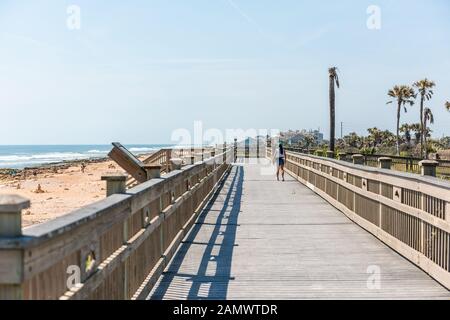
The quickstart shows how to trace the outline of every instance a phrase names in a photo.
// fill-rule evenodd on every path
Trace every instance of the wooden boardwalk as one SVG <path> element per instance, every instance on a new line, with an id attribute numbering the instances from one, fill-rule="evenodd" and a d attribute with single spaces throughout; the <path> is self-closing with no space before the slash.
<path id="1" fill-rule="evenodd" d="M 149 299 L 425 299 L 450 299 L 450 292 L 424 272 L 351 221 L 347 217 L 309 189 L 287 175 L 285 182 L 277 182 L 272 175 L 266 175 L 267 165 L 238 163 L 232 169 L 222 188 L 206 207 L 176 253 L 171 262 L 149 295 Z M 372 272 L 379 270 L 379 283 Z"/>

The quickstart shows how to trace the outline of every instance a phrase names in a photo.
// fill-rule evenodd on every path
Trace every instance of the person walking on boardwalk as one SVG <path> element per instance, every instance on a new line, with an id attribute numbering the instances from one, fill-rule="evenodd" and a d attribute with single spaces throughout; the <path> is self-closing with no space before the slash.
<path id="1" fill-rule="evenodd" d="M 281 171 L 282 181 L 285 181 L 284 176 L 285 153 L 285 151 L 281 143 L 280 143 L 278 147 L 278 148 L 275 149 L 273 159 L 273 163 L 274 161 L 277 167 L 276 175 L 278 182 L 279 180 L 279 175 Z"/>

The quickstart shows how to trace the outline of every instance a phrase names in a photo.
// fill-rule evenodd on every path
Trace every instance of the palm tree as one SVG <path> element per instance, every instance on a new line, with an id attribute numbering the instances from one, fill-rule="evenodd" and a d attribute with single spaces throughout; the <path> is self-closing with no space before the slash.
<path id="1" fill-rule="evenodd" d="M 411 132 L 411 125 L 404 123 L 404 125 L 403 123 L 399 129 L 401 133 L 403 133 L 406 144 L 407 144 L 408 148 L 410 148 L 411 144 L 411 137 L 412 139 Z"/>
<path id="2" fill-rule="evenodd" d="M 307 149 L 307 150 L 309 154 L 309 150 L 310 146 L 315 144 L 315 136 L 311 134 L 307 133 L 309 134 L 305 134 L 304 139 Z"/>
<path id="3" fill-rule="evenodd" d="M 351 148 L 358 148 L 358 150 L 361 146 L 361 137 L 359 136 L 354 132 L 353 132 L 349 134 L 343 137 L 343 138 L 345 145 Z"/>
<path id="4" fill-rule="evenodd" d="M 417 145 L 419 144 L 421 135 L 421 127 L 420 123 L 415 123 L 410 125 L 410 130 L 414 133 L 415 143 Z"/>
<path id="5" fill-rule="evenodd" d="M 427 127 L 427 123 L 429 120 L 430 124 L 433 124 L 434 122 L 434 117 L 430 108 L 425 108 L 424 111 L 423 126 L 424 124 L 423 130 L 425 150 L 425 156 L 427 160 L 428 158 L 428 154 L 427 137 L 430 131 L 429 130 Z"/>
<path id="6" fill-rule="evenodd" d="M 435 83 L 425 78 L 425 79 L 418 81 L 413 84 L 413 86 L 417 88 L 421 98 L 420 101 L 420 115 L 421 135 L 420 139 L 421 145 L 421 155 L 423 158 L 424 152 L 424 140 L 425 130 L 423 121 L 424 117 L 424 104 L 425 100 L 429 100 L 432 98 L 433 92 L 431 89 L 435 86 Z"/>
<path id="7" fill-rule="evenodd" d="M 329 93 L 330 115 L 330 141 L 329 150 L 334 152 L 335 148 L 335 84 L 339 89 L 339 79 L 337 73 L 338 69 L 336 67 L 332 67 L 328 69 L 329 75 Z"/>
<path id="8" fill-rule="evenodd" d="M 399 131 L 400 123 L 401 107 L 403 106 L 405 112 L 407 112 L 406 105 L 408 103 L 411 107 L 414 103 L 415 93 L 413 89 L 409 86 L 405 85 L 399 85 L 401 86 L 395 85 L 392 89 L 388 91 L 388 95 L 394 99 L 386 103 L 389 104 L 395 101 L 397 102 L 397 123 L 396 130 L 397 142 L 396 146 L 397 154 L 398 156 L 400 153 L 400 138 Z"/>

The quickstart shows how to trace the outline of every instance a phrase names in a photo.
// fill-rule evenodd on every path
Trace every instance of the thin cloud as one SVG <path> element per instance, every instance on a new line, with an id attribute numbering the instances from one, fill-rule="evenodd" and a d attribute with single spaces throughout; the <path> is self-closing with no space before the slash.
<path id="1" fill-rule="evenodd" d="M 264 33 L 262 29 L 258 23 L 241 9 L 233 0 L 227 0 L 231 7 L 233 7 L 240 16 L 244 18 L 247 22 L 255 27 L 260 34 L 264 35 Z"/>
<path id="2" fill-rule="evenodd" d="M 318 29 L 306 36 L 300 40 L 299 45 L 301 47 L 305 46 L 311 43 L 322 38 L 328 33 L 329 33 L 330 29 L 329 27 L 323 27 L 319 29 Z"/>
<path id="3" fill-rule="evenodd" d="M 217 58 L 174 58 L 172 59 L 151 59 L 146 61 L 147 63 L 162 64 L 215 64 L 230 63 L 243 62 L 247 60 L 237 59 L 229 59 L 223 58 L 225 59 Z"/>

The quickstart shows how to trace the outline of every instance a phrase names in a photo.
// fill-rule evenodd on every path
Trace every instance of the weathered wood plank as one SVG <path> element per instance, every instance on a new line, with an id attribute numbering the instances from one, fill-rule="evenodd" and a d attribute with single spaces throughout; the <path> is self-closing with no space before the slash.
<path id="1" fill-rule="evenodd" d="M 119 142 L 113 143 L 113 149 L 107 154 L 112 159 L 118 164 L 128 173 L 139 182 L 143 182 L 147 180 L 147 173 L 143 168 L 144 164 L 123 146 Z"/>

